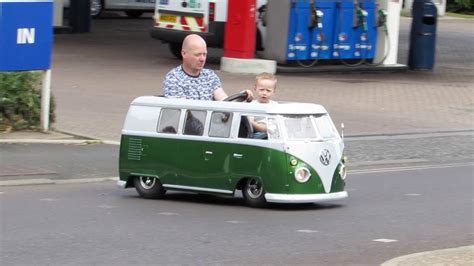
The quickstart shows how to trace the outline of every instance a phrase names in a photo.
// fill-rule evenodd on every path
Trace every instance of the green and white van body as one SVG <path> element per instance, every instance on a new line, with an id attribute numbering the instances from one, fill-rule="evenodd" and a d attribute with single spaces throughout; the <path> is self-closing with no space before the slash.
<path id="1" fill-rule="evenodd" d="M 267 104 L 212 101 L 200 101 L 150 96 L 143 96 L 134 100 L 131 104 L 126 117 L 121 138 L 119 169 L 120 179 L 117 184 L 124 189 L 142 184 L 133 180 L 147 178 L 144 185 L 146 190 L 146 183 L 158 180 L 164 190 L 180 190 L 204 193 L 234 195 L 236 190 L 253 189 L 251 180 L 261 185 L 265 202 L 290 203 L 300 203 L 321 202 L 346 198 L 345 183 L 346 171 L 343 158 L 344 144 L 325 108 L 320 105 L 308 103 L 289 103 Z M 263 118 L 266 122 L 268 134 L 266 139 L 252 138 L 252 130 L 248 121 L 249 116 Z M 201 120 L 193 125 L 199 125 L 199 130 L 192 131 L 188 122 L 192 119 Z"/>

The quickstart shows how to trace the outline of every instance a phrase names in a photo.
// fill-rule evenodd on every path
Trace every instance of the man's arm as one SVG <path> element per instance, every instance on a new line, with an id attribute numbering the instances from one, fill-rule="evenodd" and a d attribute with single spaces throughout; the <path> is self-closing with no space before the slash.
<path id="1" fill-rule="evenodd" d="M 228 97 L 227 93 L 221 88 L 217 88 L 219 89 L 215 90 L 213 96 L 214 100 L 219 101 L 221 101 Z M 247 89 L 247 90 L 244 91 L 248 94 L 246 101 L 250 102 L 251 101 L 253 100 L 253 95 L 252 91 Z"/>
<path id="2" fill-rule="evenodd" d="M 222 89 L 224 88 L 219 88 L 214 91 L 213 96 L 214 100 L 219 101 L 221 101 L 228 97 L 227 93 Z"/>

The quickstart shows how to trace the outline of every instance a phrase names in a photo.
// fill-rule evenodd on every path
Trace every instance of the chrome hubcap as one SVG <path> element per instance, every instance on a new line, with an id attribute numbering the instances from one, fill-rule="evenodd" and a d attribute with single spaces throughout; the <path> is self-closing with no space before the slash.
<path id="1" fill-rule="evenodd" d="M 152 177 L 141 176 L 140 179 L 140 185 L 145 189 L 149 189 L 153 188 L 156 182 L 156 179 Z"/>
<path id="2" fill-rule="evenodd" d="M 261 196 L 263 192 L 263 189 L 261 185 L 257 180 L 253 179 L 252 178 L 249 182 L 248 180 L 247 190 L 247 194 L 252 198 L 257 198 Z"/>

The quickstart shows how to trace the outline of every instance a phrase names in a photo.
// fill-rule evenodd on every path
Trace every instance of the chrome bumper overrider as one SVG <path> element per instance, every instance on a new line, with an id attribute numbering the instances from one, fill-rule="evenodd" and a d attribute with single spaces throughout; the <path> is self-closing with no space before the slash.
<path id="1" fill-rule="evenodd" d="M 329 201 L 343 199 L 348 197 L 347 191 L 343 191 L 341 192 L 332 193 L 324 194 L 283 194 L 265 193 L 265 197 L 268 202 L 283 203 L 313 203 Z"/>

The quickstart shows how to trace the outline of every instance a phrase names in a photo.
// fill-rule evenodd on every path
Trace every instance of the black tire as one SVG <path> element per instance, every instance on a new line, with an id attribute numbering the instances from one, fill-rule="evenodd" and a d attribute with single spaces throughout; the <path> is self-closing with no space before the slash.
<path id="1" fill-rule="evenodd" d="M 169 43 L 169 49 L 174 56 L 179 59 L 182 59 L 181 52 L 182 47 L 180 43 Z"/>
<path id="2" fill-rule="evenodd" d="M 248 178 L 246 181 L 244 186 L 242 190 L 242 193 L 245 201 L 249 206 L 258 208 L 265 207 L 267 204 L 265 197 L 265 191 L 262 184 L 256 179 L 252 178 Z"/>
<path id="3" fill-rule="evenodd" d="M 128 17 L 133 18 L 138 18 L 144 13 L 141 11 L 132 10 L 130 11 L 125 11 L 125 13 Z"/>
<path id="4" fill-rule="evenodd" d="M 161 183 L 158 178 L 145 176 L 139 176 L 134 178 L 134 185 L 139 195 L 144 198 L 151 199 L 162 199 L 167 191 L 163 189 L 163 188 Z"/>

